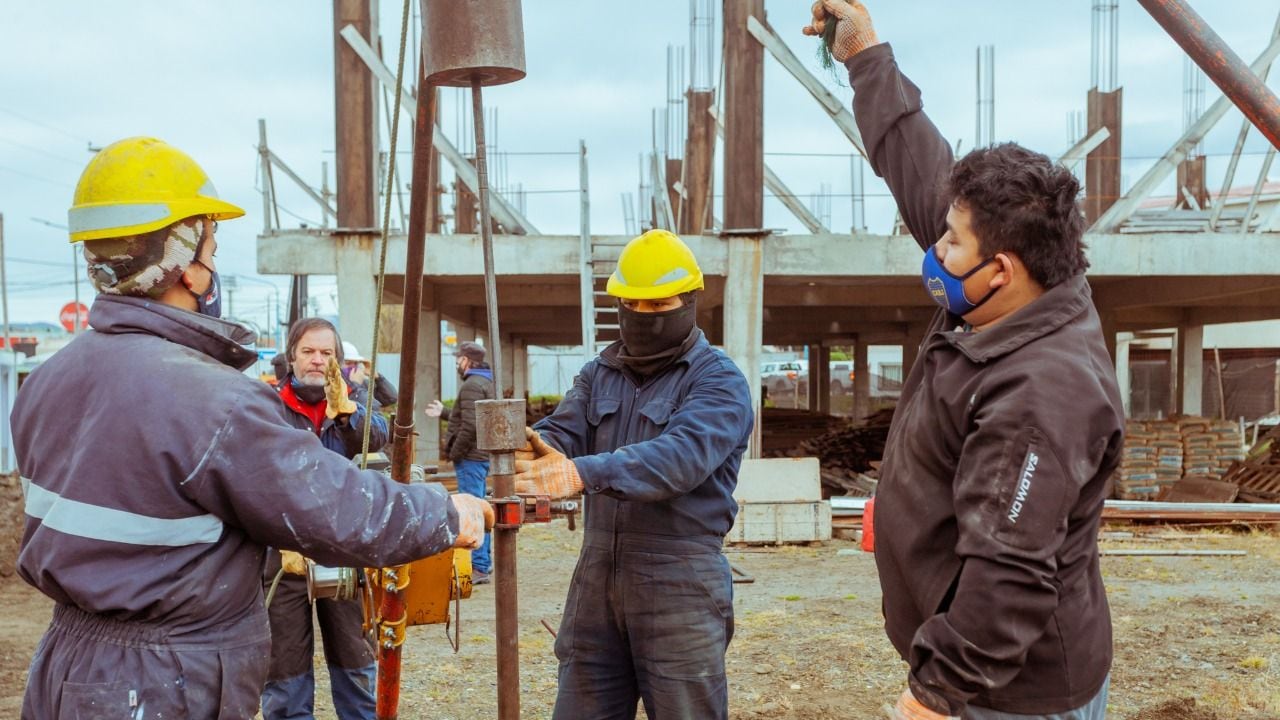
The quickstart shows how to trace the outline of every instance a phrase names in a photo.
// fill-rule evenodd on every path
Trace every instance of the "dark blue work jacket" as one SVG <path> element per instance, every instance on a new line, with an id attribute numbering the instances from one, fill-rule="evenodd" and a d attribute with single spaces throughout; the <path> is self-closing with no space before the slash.
<path id="1" fill-rule="evenodd" d="M 731 528 L 738 507 L 733 497 L 739 466 L 753 429 L 754 417 L 748 384 L 737 366 L 700 334 L 694 346 L 674 363 L 638 384 L 608 349 L 584 366 L 555 412 L 535 425 L 545 440 L 573 459 L 584 484 L 587 529 L 688 537 L 704 536 L 720 541 Z"/>

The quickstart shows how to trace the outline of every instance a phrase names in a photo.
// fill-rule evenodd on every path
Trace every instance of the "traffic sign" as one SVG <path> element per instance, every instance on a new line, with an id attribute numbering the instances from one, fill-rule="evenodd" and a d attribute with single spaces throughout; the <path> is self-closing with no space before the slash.
<path id="1" fill-rule="evenodd" d="M 66 304 L 61 308 L 59 315 L 59 321 L 67 332 L 74 332 L 78 323 L 80 331 L 88 328 L 88 316 L 89 310 L 87 306 L 82 303 L 77 303 L 73 301 Z"/>

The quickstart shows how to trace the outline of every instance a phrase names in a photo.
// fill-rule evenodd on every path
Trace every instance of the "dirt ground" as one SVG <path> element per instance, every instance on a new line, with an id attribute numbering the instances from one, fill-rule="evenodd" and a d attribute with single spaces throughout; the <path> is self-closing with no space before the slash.
<path id="1" fill-rule="evenodd" d="M 1116 648 L 1109 717 L 1138 720 L 1226 720 L 1280 717 L 1280 543 L 1276 534 L 1260 532 L 1184 531 L 1152 527 L 1130 538 L 1103 540 L 1105 549 L 1182 549 L 1247 550 L 1244 557 L 1103 557 L 1103 565 L 1113 609 Z M 736 633 L 727 658 L 731 689 L 731 717 L 739 720 L 782 719 L 877 718 L 904 686 L 905 668 L 883 636 L 879 612 L 880 596 L 872 558 L 848 541 L 839 540 L 813 547 L 728 548 L 729 560 L 756 580 L 735 586 Z M 453 655 L 441 626 L 411 628 L 406 645 L 401 717 L 473 720 L 496 718 L 492 586 L 480 586 L 463 606 L 462 650 Z M 540 620 L 556 628 L 581 536 L 561 522 L 524 528 L 520 535 L 520 608 L 523 717 L 548 718 L 555 694 L 556 669 L 551 636 Z M 10 573 L 0 585 L 0 717 L 18 717 L 27 664 L 51 614 L 51 602 Z M 317 718 L 334 718 L 323 671 L 317 696 Z M 0 513 L 4 543 L 19 529 L 19 513 Z M 0 486 L 0 500 L 14 510 L 16 488 L 7 482 Z M 12 555 L 3 557 L 5 573 L 12 569 Z"/>

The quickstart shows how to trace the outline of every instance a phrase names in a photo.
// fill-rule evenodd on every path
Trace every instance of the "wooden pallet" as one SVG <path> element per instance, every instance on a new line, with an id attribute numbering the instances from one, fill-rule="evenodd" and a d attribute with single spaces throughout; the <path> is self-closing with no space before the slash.
<path id="1" fill-rule="evenodd" d="M 1280 497 L 1280 465 L 1266 465 L 1244 462 L 1234 462 L 1223 476 L 1223 481 L 1239 485 L 1241 497 L 1256 502 L 1276 502 Z"/>

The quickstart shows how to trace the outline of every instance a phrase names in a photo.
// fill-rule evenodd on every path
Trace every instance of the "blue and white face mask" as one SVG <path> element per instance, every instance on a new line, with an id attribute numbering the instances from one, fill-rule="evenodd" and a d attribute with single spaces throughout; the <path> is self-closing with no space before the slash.
<path id="1" fill-rule="evenodd" d="M 217 271 L 211 270 L 211 279 L 209 289 L 204 293 L 196 295 L 197 313 L 214 318 L 221 318 L 221 296 L 220 279 Z"/>
<path id="2" fill-rule="evenodd" d="M 976 309 L 989 300 L 999 288 L 992 289 L 976 303 L 970 302 L 964 292 L 964 281 L 993 261 L 994 257 L 988 258 L 964 274 L 959 276 L 949 272 L 938 258 L 935 248 L 930 248 L 925 252 L 922 267 L 922 278 L 925 289 L 933 300 L 951 313 L 960 316 L 964 316 Z"/>

